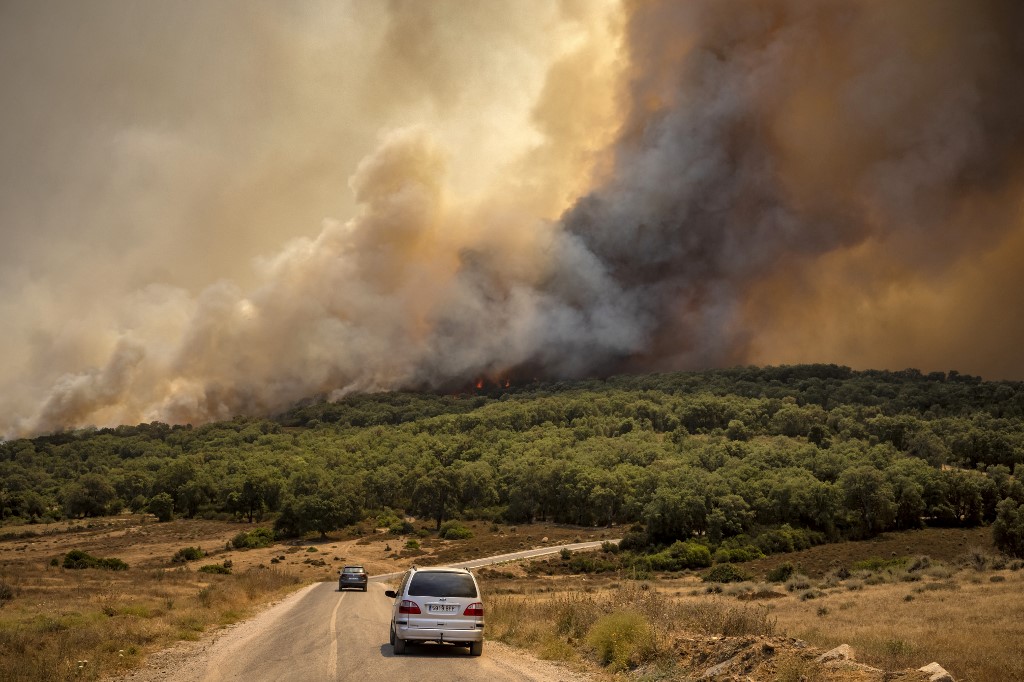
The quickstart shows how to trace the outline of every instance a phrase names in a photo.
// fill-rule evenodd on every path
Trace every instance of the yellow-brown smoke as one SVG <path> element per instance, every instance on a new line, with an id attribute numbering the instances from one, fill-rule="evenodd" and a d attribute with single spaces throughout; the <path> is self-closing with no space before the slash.
<path id="1" fill-rule="evenodd" d="M 10 104 L 0 116 L 0 217 L 4 229 L 0 252 L 0 435 L 148 420 L 195 422 L 277 410 L 313 394 L 455 385 L 519 368 L 532 376 L 571 377 L 603 372 L 806 361 L 978 372 L 994 377 L 1023 377 L 1020 256 L 1024 255 L 1024 92 L 1018 87 L 1024 56 L 1014 32 L 1024 18 L 1014 2 L 693 0 L 689 1 L 341 4 L 310 0 L 287 6 L 270 2 L 179 3 L 158 8 L 101 1 L 72 6 L 29 3 L 0 9 L 0 83 Z"/>

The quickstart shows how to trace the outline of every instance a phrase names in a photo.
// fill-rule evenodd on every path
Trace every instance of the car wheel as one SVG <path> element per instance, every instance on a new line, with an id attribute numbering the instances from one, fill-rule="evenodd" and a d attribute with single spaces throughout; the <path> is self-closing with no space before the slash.
<path id="1" fill-rule="evenodd" d="M 472 642 L 469 647 L 469 652 L 471 656 L 482 656 L 483 642 L 482 640 L 480 641 Z"/>
<path id="2" fill-rule="evenodd" d="M 399 639 L 396 634 L 395 639 L 393 646 L 393 651 L 395 655 L 404 655 L 406 652 L 406 641 L 400 638 Z"/>
<path id="3" fill-rule="evenodd" d="M 343 586 L 340 582 L 338 586 L 338 591 L 341 592 L 343 591 Z"/>
<path id="4" fill-rule="evenodd" d="M 367 586 L 363 586 L 362 589 L 363 592 L 366 592 L 367 590 Z"/>
<path id="5" fill-rule="evenodd" d="M 394 646 L 396 638 L 394 628 L 392 624 L 389 629 L 389 643 L 393 646 Z"/>

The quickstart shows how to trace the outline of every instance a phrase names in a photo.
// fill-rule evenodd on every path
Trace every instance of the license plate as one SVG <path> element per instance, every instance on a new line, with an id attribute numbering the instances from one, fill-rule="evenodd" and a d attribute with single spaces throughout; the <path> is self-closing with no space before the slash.
<path id="1" fill-rule="evenodd" d="M 458 608 L 456 605 L 432 604 L 428 604 L 428 612 L 437 613 L 456 613 Z"/>

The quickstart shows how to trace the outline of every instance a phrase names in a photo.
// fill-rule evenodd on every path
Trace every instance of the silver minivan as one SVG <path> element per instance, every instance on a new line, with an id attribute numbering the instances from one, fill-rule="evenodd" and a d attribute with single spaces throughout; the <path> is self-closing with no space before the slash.
<path id="1" fill-rule="evenodd" d="M 396 655 L 405 654 L 407 642 L 434 642 L 467 646 L 471 655 L 481 656 L 483 645 L 484 617 L 482 598 L 474 575 L 465 569 L 435 567 L 418 569 L 414 567 L 403 574 L 398 590 L 388 590 L 384 593 L 394 600 L 390 629 L 390 640 Z"/>

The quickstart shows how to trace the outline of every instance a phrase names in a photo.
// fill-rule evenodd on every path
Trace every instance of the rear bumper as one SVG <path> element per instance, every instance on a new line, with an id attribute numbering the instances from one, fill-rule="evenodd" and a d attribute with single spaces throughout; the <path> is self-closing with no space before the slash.
<path id="1" fill-rule="evenodd" d="M 483 628 L 469 629 L 456 629 L 452 630 L 425 628 L 420 628 L 398 625 L 396 629 L 396 635 L 401 639 L 412 642 L 432 642 L 465 643 L 479 642 L 483 640 Z"/>

